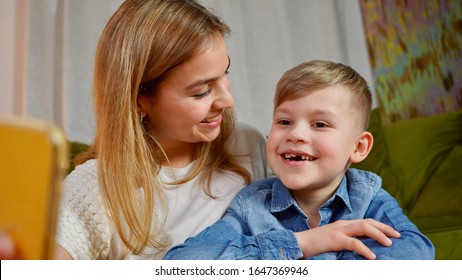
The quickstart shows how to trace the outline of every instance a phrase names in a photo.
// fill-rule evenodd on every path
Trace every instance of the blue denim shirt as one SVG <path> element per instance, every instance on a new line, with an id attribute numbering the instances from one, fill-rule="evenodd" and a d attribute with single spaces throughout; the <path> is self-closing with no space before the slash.
<path id="1" fill-rule="evenodd" d="M 297 259 L 302 258 L 302 253 L 295 236 L 294 232 L 308 230 L 307 217 L 279 179 L 272 177 L 253 183 L 239 192 L 231 203 L 224 217 L 218 222 L 204 230 L 196 236 L 188 239 L 182 244 L 174 247 L 166 254 L 165 259 Z M 361 238 L 362 242 L 374 252 L 378 259 L 434 259 L 435 254 L 433 245 L 404 214 L 397 201 L 381 187 L 381 178 L 373 173 L 350 168 L 346 173 L 337 190 L 334 194 L 319 210 L 321 217 L 320 226 L 339 220 L 346 220 L 370 218 L 380 221 L 391 226 L 401 233 L 401 237 L 397 239 L 392 239 L 393 243 L 390 247 L 383 246 L 371 238 Z M 323 260 L 346 259 L 364 259 L 360 254 L 350 251 L 324 253 L 310 258 Z"/>

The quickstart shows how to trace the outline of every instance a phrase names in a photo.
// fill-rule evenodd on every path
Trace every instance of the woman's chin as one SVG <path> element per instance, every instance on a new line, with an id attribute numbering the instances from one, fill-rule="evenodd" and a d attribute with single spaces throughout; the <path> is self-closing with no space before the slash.
<path id="1" fill-rule="evenodd" d="M 208 128 L 206 129 L 200 128 L 195 130 L 194 135 L 195 133 L 195 139 L 198 139 L 198 141 L 203 142 L 209 142 L 213 141 L 217 138 L 220 133 L 220 128 L 219 126 L 212 129 Z"/>

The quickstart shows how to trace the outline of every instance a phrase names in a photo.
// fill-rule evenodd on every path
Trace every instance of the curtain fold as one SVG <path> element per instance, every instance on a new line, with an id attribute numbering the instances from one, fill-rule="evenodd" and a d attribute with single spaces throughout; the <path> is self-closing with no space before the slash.
<path id="1" fill-rule="evenodd" d="M 228 23 L 232 30 L 231 36 L 226 39 L 231 63 L 230 73 L 231 91 L 236 101 L 236 109 L 239 121 L 250 123 L 267 135 L 272 119 L 274 87 L 282 74 L 291 67 L 310 59 L 328 59 L 351 65 L 371 81 L 366 49 L 358 4 L 356 0 L 343 1 L 327 0 L 198 0 L 211 9 Z M 26 73 L 25 114 L 54 122 L 61 126 L 70 140 L 91 143 L 94 133 L 94 120 L 91 95 L 93 57 L 98 37 L 108 19 L 123 0 L 28 0 L 29 10 L 27 17 L 28 21 L 26 57 L 27 61 Z"/>

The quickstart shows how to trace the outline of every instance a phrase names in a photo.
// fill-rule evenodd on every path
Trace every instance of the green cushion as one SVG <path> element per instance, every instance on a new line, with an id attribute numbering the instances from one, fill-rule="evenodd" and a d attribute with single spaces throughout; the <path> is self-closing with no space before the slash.
<path id="1" fill-rule="evenodd" d="M 462 215 L 462 145 L 454 147 L 432 176 L 421 193 L 413 208 L 410 209 L 409 216 L 411 218 L 434 217 L 452 215 Z M 462 219 L 459 219 L 459 223 L 462 228 Z"/>
<path id="2" fill-rule="evenodd" d="M 391 166 L 396 177 L 399 188 L 398 195 L 402 204 L 405 209 L 412 209 L 424 187 L 433 175 L 436 170 L 446 157 L 452 148 L 462 143 L 462 110 L 457 112 L 443 114 L 427 117 L 417 118 L 409 121 L 405 121 L 383 126 L 383 130 L 388 149 L 388 158 Z"/>
<path id="3" fill-rule="evenodd" d="M 457 229 L 428 232 L 422 231 L 432 242 L 435 248 L 435 259 L 440 260 L 462 260 L 462 228 Z"/>
<path id="4" fill-rule="evenodd" d="M 427 236 L 432 242 L 435 248 L 436 259 L 453 259 L 462 260 L 462 213 L 457 215 L 423 218 L 414 218 L 413 221 L 425 236 Z"/>
<path id="5" fill-rule="evenodd" d="M 421 231 L 430 232 L 434 232 L 454 230 L 462 229 L 462 212 L 457 214 L 447 215 L 443 216 L 423 217 L 418 218 L 413 216 L 412 220 L 418 227 Z"/>
<path id="6" fill-rule="evenodd" d="M 74 160 L 76 156 L 82 152 L 87 150 L 90 146 L 86 144 L 78 142 L 72 141 L 70 142 L 71 146 L 71 150 L 69 155 L 69 159 L 70 161 L 68 173 L 70 173 L 75 167 L 75 165 Z"/>

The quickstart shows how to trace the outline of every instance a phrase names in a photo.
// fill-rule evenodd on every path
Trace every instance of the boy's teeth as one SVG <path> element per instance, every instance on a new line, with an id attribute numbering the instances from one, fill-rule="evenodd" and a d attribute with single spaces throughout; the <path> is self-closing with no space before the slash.
<path id="1" fill-rule="evenodd" d="M 314 158 L 310 156 L 304 155 L 288 154 L 284 154 L 284 158 L 290 160 L 303 160 L 312 161 Z"/>

